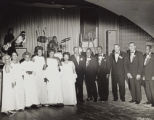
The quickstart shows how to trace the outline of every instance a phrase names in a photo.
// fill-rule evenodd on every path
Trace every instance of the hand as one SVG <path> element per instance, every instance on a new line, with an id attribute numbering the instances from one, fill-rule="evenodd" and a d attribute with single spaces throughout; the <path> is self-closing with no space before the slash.
<path id="1" fill-rule="evenodd" d="M 75 72 L 74 74 L 75 80 L 77 78 L 77 74 Z"/>
<path id="2" fill-rule="evenodd" d="M 136 75 L 136 80 L 140 80 L 141 79 L 141 75 L 137 74 L 139 75 Z"/>
<path id="3" fill-rule="evenodd" d="M 46 78 L 44 78 L 44 82 L 46 82 L 46 83 L 50 81 Z"/>
<path id="4" fill-rule="evenodd" d="M 127 73 L 127 75 L 128 79 L 132 79 L 133 78 L 131 74 L 132 73 Z"/>
<path id="5" fill-rule="evenodd" d="M 23 80 L 24 79 L 24 75 L 22 75 Z"/>
<path id="6" fill-rule="evenodd" d="M 15 87 L 14 83 L 11 83 L 13 89 Z"/>
<path id="7" fill-rule="evenodd" d="M 43 70 L 47 70 L 45 69 L 49 66 L 45 64 L 43 67 Z"/>
<path id="8" fill-rule="evenodd" d="M 154 76 L 152 76 L 152 80 L 154 80 Z"/>
<path id="9" fill-rule="evenodd" d="M 34 72 L 31 71 L 27 71 L 25 72 L 30 75 Z"/>
<path id="10" fill-rule="evenodd" d="M 145 80 L 145 76 L 144 75 L 142 79 Z"/>

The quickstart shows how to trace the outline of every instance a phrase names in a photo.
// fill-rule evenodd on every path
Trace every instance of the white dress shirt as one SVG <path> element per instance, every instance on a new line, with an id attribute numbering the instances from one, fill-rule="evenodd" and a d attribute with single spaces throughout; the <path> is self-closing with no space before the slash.
<path id="1" fill-rule="evenodd" d="M 131 63 L 132 63 L 135 56 L 135 52 L 131 52 L 133 53 L 130 53 L 130 59 Z"/>
<path id="2" fill-rule="evenodd" d="M 146 55 L 146 57 L 144 61 L 144 65 L 146 65 L 148 60 L 150 59 L 151 53 L 150 51 L 150 53 Z"/>
<path id="3" fill-rule="evenodd" d="M 120 51 L 119 53 L 115 53 L 115 61 L 118 62 L 118 57 L 119 59 Z"/>

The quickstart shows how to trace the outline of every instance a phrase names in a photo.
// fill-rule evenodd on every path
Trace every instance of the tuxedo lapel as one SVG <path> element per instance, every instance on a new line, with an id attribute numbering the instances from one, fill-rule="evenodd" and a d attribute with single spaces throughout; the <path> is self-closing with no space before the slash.
<path id="1" fill-rule="evenodd" d="M 116 63 L 114 51 L 112 54 L 112 57 L 115 63 Z"/>
<path id="2" fill-rule="evenodd" d="M 151 58 L 152 56 L 150 54 L 150 58 L 148 58 L 145 64 L 145 66 L 149 64 L 151 62 Z M 146 58 L 146 54 L 144 60 L 145 63 Z"/>
<path id="3" fill-rule="evenodd" d="M 75 56 L 74 54 L 73 57 L 73 58 L 76 65 L 79 65 Z"/>

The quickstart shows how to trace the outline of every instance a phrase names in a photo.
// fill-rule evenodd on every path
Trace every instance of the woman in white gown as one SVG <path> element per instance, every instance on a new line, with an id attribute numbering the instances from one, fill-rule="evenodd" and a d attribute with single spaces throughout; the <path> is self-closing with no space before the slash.
<path id="1" fill-rule="evenodd" d="M 24 62 L 21 63 L 22 70 L 23 74 L 24 81 L 25 97 L 25 107 L 31 107 L 33 105 L 38 105 L 39 103 L 37 89 L 36 80 L 35 67 L 34 62 L 32 62 L 30 58 L 31 54 L 28 52 L 26 52 L 23 54 L 24 58 Z"/>
<path id="2" fill-rule="evenodd" d="M 15 92 L 16 80 L 15 82 L 13 78 L 12 80 L 13 72 L 13 70 L 11 64 L 11 59 L 9 55 L 5 55 L 3 58 L 5 64 L 3 68 L 3 82 L 2 97 L 2 101 L 1 112 L 3 112 L 7 114 L 11 113 L 15 113 L 12 111 L 16 110 L 16 97 Z"/>
<path id="3" fill-rule="evenodd" d="M 22 72 L 21 65 L 18 60 L 18 54 L 15 52 L 12 53 L 12 58 L 11 65 L 13 74 L 12 78 L 15 82 L 16 83 L 15 86 L 15 96 L 16 110 L 23 110 L 25 106 L 24 91 L 24 83 L 22 75 Z"/>
<path id="4" fill-rule="evenodd" d="M 59 63 L 58 59 L 54 57 L 54 50 L 50 50 L 49 53 L 49 58 L 47 58 L 47 67 L 45 71 L 44 72 L 46 84 L 47 90 L 47 104 L 50 105 L 62 104 L 63 102 L 62 92 L 61 83 L 59 68 Z"/>
<path id="5" fill-rule="evenodd" d="M 63 55 L 64 59 L 64 62 L 62 62 L 61 71 L 62 86 L 62 90 L 63 94 L 64 105 L 76 105 L 77 103 L 76 97 L 75 84 L 77 75 L 76 74 L 75 70 L 75 66 L 73 62 L 71 61 L 69 61 L 70 54 L 67 52 L 66 51 Z"/>
<path id="6" fill-rule="evenodd" d="M 45 60 L 43 56 L 43 47 L 39 46 L 37 46 L 35 50 L 36 56 L 33 57 L 33 61 L 35 66 L 36 74 L 37 86 L 37 90 L 39 99 L 39 103 L 41 104 L 45 104 L 46 102 L 46 100 L 45 91 L 46 93 L 45 89 L 46 91 L 44 79 L 42 73 L 43 75 L 43 68 L 45 64 Z"/>

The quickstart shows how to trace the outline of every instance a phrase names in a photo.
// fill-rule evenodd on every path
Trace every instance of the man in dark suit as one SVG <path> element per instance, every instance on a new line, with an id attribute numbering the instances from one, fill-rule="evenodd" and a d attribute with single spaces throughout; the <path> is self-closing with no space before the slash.
<path id="1" fill-rule="evenodd" d="M 120 46 L 117 44 L 115 44 L 114 47 L 114 49 L 110 56 L 111 73 L 112 82 L 112 86 L 113 100 L 116 101 L 118 100 L 118 91 L 117 87 L 119 87 L 120 98 L 122 102 L 123 101 L 124 103 L 125 99 L 125 66 L 124 68 L 126 54 L 122 51 L 120 50 Z"/>
<path id="2" fill-rule="evenodd" d="M 132 96 L 132 100 L 129 102 L 133 103 L 131 102 L 136 102 L 136 104 L 140 104 L 142 98 L 141 93 L 141 76 L 143 69 L 143 54 L 140 52 L 136 50 L 136 47 L 134 42 L 130 42 L 129 45 L 129 51 L 127 53 L 127 58 L 125 66 L 125 69 L 127 76 L 129 86 L 131 95 Z"/>
<path id="3" fill-rule="evenodd" d="M 96 58 L 94 57 L 92 57 L 92 52 L 90 48 L 89 47 L 86 51 L 86 68 L 85 77 L 87 92 L 88 96 L 87 101 L 92 100 L 94 100 L 94 102 L 97 102 L 97 93 L 96 82 L 95 84 L 96 79 L 98 64 Z"/>
<path id="4" fill-rule="evenodd" d="M 73 49 L 74 53 L 70 58 L 73 62 L 75 64 L 76 74 L 77 72 L 76 87 L 77 99 L 79 103 L 83 103 L 84 102 L 83 97 L 83 81 L 85 73 L 86 64 L 85 57 L 84 56 L 79 54 L 79 48 L 78 47 L 74 47 Z"/>
<path id="5" fill-rule="evenodd" d="M 98 93 L 100 98 L 99 101 L 106 101 L 108 100 L 109 90 L 109 74 L 110 72 L 109 67 L 110 69 L 109 65 L 110 67 L 109 62 L 109 57 L 105 54 L 103 54 L 102 48 L 100 45 L 97 49 L 97 52 L 99 53 L 95 54 L 95 58 L 96 57 L 98 64 L 98 68 L 97 77 Z"/>
<path id="6" fill-rule="evenodd" d="M 142 77 L 143 75 L 143 80 L 145 84 L 145 91 L 147 98 L 148 101 L 147 104 L 152 104 L 153 107 L 154 105 L 154 54 L 152 52 L 152 47 L 151 45 L 147 45 L 146 48 L 146 53 L 144 55 L 144 62 L 143 73 Z"/>

